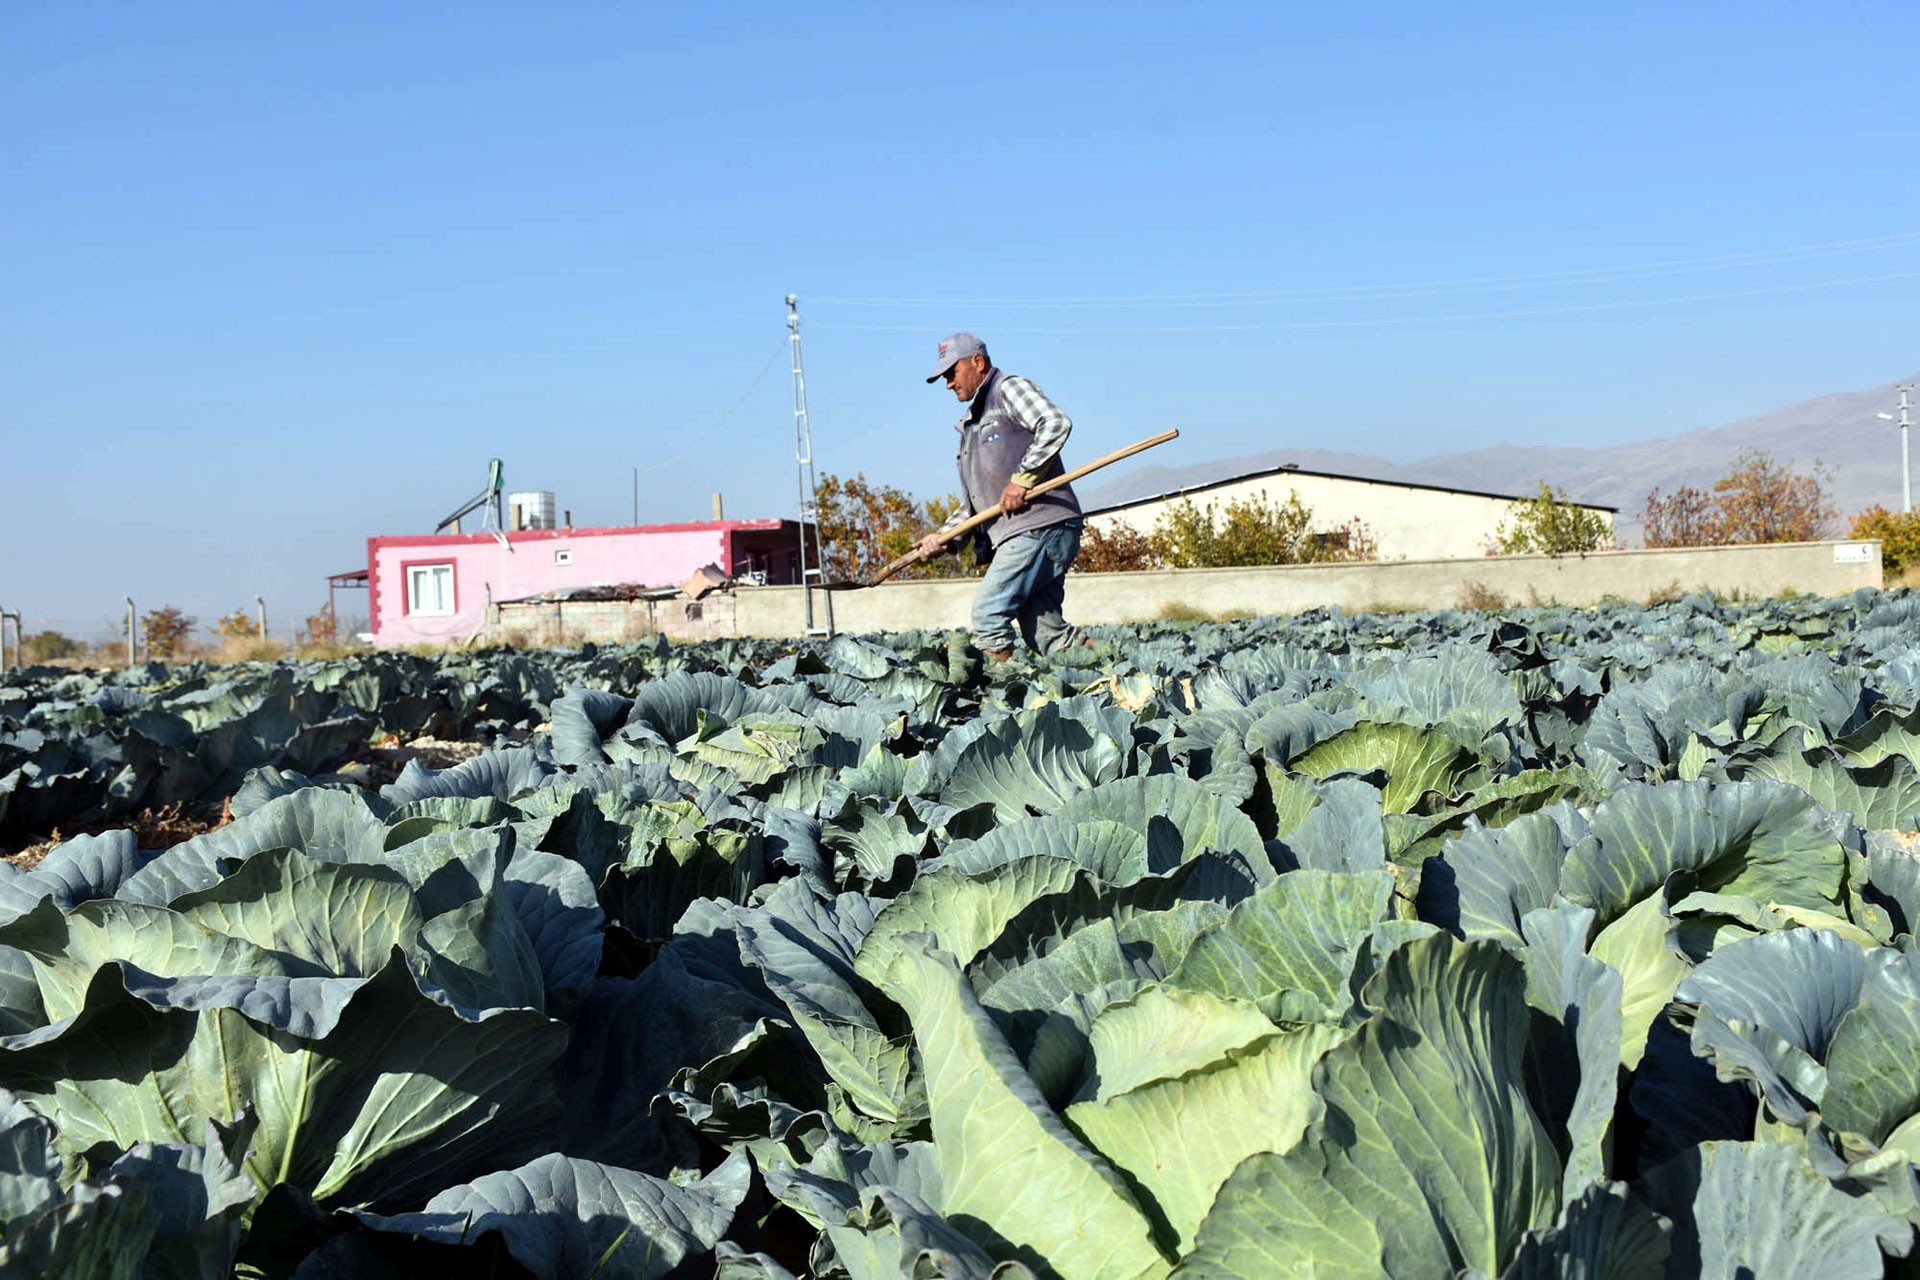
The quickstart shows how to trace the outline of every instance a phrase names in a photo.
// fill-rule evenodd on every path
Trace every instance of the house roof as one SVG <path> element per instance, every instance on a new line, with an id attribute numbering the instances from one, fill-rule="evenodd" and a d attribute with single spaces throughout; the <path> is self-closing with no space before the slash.
<path id="1" fill-rule="evenodd" d="M 1300 468 L 1292 463 L 1214 479 L 1089 510 L 1088 515 L 1104 514 L 1190 495 L 1232 484 L 1286 474 L 1310 476 L 1378 486 L 1385 488 L 1439 492 L 1509 501 L 1525 501 L 1529 496 L 1359 476 Z M 1569 505 L 1616 515 L 1618 508 L 1591 503 L 1573 502 Z"/>
<path id="2" fill-rule="evenodd" d="M 782 518 L 703 521 L 677 523 L 602 527 L 568 526 L 547 529 L 449 534 L 416 534 L 384 535 L 369 539 L 370 543 L 382 546 L 404 545 L 452 546 L 477 544 L 504 538 L 509 543 L 539 542 L 591 537 L 708 531 L 759 532 L 798 531 L 798 522 Z"/>

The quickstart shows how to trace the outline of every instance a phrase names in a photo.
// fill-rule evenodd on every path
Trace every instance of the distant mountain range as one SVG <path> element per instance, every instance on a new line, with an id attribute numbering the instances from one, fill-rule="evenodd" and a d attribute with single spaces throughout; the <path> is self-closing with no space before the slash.
<path id="1" fill-rule="evenodd" d="M 1274 450 L 1185 467 L 1148 466 L 1082 492 L 1082 502 L 1091 510 L 1291 464 L 1305 470 L 1492 492 L 1527 494 L 1544 479 L 1576 500 L 1619 508 L 1616 525 L 1624 545 L 1635 545 L 1647 494 L 1657 486 L 1665 493 L 1684 483 L 1704 488 L 1726 473 L 1741 450 L 1753 447 L 1806 472 L 1816 460 L 1834 471 L 1829 489 L 1843 533 L 1846 516 L 1878 502 L 1897 512 L 1902 490 L 1898 430 L 1874 414 L 1895 411 L 1898 384 L 1917 380 L 1908 378 L 1864 391 L 1831 394 L 1724 425 L 1705 428 L 1662 439 L 1596 449 L 1504 445 L 1441 455 L 1403 464 L 1364 454 L 1306 448 Z"/>

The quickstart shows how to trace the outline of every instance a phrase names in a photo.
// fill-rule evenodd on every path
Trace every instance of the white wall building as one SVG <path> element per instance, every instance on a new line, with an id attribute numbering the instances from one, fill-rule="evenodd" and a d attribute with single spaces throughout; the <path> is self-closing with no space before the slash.
<path id="1" fill-rule="evenodd" d="M 1164 511 L 1184 499 L 1201 508 L 1261 497 L 1275 506 L 1284 506 L 1294 493 L 1313 515 L 1313 531 L 1333 535 L 1357 518 L 1375 538 L 1381 560 L 1465 559 L 1485 556 L 1515 503 L 1532 496 L 1490 493 L 1371 479 L 1281 467 L 1223 479 L 1088 511 L 1087 525 L 1109 534 L 1124 524 L 1143 534 L 1150 533 Z M 1574 504 L 1605 516 L 1610 530 L 1617 509 L 1590 504 Z"/>

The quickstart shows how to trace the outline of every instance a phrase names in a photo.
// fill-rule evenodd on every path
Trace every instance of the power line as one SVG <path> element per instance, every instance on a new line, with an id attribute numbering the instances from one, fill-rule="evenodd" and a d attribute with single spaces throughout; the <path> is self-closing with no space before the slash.
<path id="1" fill-rule="evenodd" d="M 787 339 L 782 338 L 740 398 L 720 418 L 710 429 L 710 434 L 715 435 L 733 419 L 755 393 L 775 362 L 788 347 Z"/>
<path id="2" fill-rule="evenodd" d="M 1135 334 L 1294 330 L 1377 327 L 1546 317 L 1778 295 L 1865 284 L 1920 278 L 1918 270 L 1786 285 L 1657 298 L 1471 313 L 1405 315 L 1363 318 L 1178 325 L 1104 326 L 1055 325 L 1028 326 L 995 324 L 995 333 L 1058 334 Z M 925 325 L 844 323 L 815 323 L 816 328 L 860 331 L 923 332 Z"/>
<path id="3" fill-rule="evenodd" d="M 782 339 L 741 396 L 707 431 L 707 439 L 715 438 L 749 401 L 787 345 L 786 339 Z M 671 465 L 685 461 L 692 456 L 692 451 L 685 451 L 668 457 L 651 459 L 647 466 L 633 466 L 633 522 L 638 525 L 640 503 L 639 478 L 642 473 L 650 473 Z"/>
<path id="4" fill-rule="evenodd" d="M 1608 267 L 1567 269 L 1548 272 L 1391 283 L 1313 287 L 1261 291 L 1011 299 L 948 299 L 895 296 L 820 296 L 816 303 L 853 307 L 886 307 L 1046 309 L 1078 307 L 1264 305 L 1294 301 L 1322 301 L 1340 298 L 1394 298 L 1546 287 L 1558 284 L 1591 284 L 1787 264 L 1849 254 L 1866 253 L 1920 244 L 1920 230 L 1875 237 L 1818 243 L 1778 249 Z"/>

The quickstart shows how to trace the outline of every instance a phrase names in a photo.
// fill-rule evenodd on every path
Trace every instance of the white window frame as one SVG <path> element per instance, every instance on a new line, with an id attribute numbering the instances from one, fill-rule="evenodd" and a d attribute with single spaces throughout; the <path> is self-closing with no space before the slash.
<path id="1" fill-rule="evenodd" d="M 451 617 L 457 612 L 454 582 L 454 563 L 450 562 L 415 563 L 406 566 L 407 616 L 434 617 Z M 430 597 L 423 600 L 422 583 L 438 584 L 432 589 Z"/>
<path id="2" fill-rule="evenodd" d="M 572 551 L 569 547 L 554 550 L 554 564 L 561 566 L 570 565 L 572 561 Z"/>

